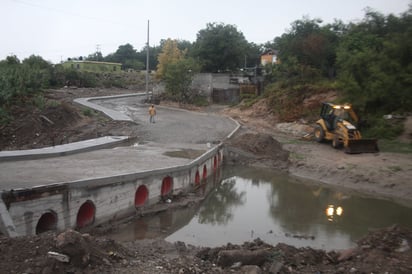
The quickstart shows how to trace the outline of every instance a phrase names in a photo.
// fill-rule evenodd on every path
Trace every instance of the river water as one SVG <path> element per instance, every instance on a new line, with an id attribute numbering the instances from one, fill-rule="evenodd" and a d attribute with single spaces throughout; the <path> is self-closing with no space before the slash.
<path id="1" fill-rule="evenodd" d="M 412 209 L 387 200 L 382 200 L 334 190 L 323 185 L 312 185 L 274 170 L 240 167 L 223 167 L 221 179 L 208 182 L 209 191 L 205 199 L 200 205 L 172 211 L 167 211 L 148 217 L 141 218 L 122 227 L 108 236 L 119 241 L 132 241 L 139 239 L 162 237 L 171 242 L 182 241 L 188 244 L 213 247 L 223 245 L 229 242 L 238 244 L 258 238 L 268 243 L 275 245 L 281 242 L 298 247 L 308 246 L 328 250 L 349 248 L 355 245 L 355 241 L 361 238 L 370 230 L 389 226 L 396 224 L 412 228 Z"/>

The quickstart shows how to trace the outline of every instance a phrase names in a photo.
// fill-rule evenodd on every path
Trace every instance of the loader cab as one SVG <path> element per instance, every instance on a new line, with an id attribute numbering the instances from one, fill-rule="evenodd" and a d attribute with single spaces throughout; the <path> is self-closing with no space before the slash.
<path id="1" fill-rule="evenodd" d="M 340 121 L 345 120 L 354 120 L 351 114 L 349 113 L 352 111 L 350 105 L 337 105 L 330 103 L 322 103 L 321 113 L 320 114 L 321 118 L 325 121 L 326 126 L 329 130 L 333 130 L 336 128 L 336 124 Z"/>

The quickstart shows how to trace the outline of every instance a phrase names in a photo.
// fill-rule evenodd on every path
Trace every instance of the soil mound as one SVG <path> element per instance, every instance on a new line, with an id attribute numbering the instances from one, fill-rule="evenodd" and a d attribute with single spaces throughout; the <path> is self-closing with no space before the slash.
<path id="1" fill-rule="evenodd" d="M 281 144 L 270 135 L 262 133 L 244 133 L 225 142 L 225 144 L 229 153 L 226 159 L 229 163 L 256 166 L 276 167 L 280 169 L 287 168 L 288 164 L 289 152 L 283 149 Z"/>
<path id="2" fill-rule="evenodd" d="M 275 246 L 270 245 L 258 239 L 239 245 L 229 243 L 223 246 L 214 248 L 202 248 L 186 245 L 182 242 L 170 243 L 160 239 L 129 242 L 121 245 L 112 240 L 80 233 L 72 230 L 68 230 L 57 235 L 50 232 L 28 237 L 8 238 L 0 237 L 0 268 L 3 273 L 182 273 L 412 273 L 412 252 L 411 248 L 412 240 L 412 230 L 396 226 L 393 226 L 371 232 L 359 241 L 356 247 L 345 250 L 327 252 L 306 247 L 298 248 L 281 243 Z"/>
<path id="3" fill-rule="evenodd" d="M 412 267 L 409 263 L 412 257 L 412 252 L 410 248 L 412 232 L 407 229 L 395 226 L 371 232 L 358 242 L 358 246 L 347 250 L 326 252 L 322 250 L 317 250 L 310 248 L 296 248 L 282 243 L 275 246 L 269 245 L 258 239 L 251 242 L 247 242 L 242 245 L 234 245 L 229 243 L 225 246 L 214 248 L 205 248 L 198 252 L 197 256 L 202 259 L 213 263 L 223 268 L 237 269 L 243 274 L 242 269 L 247 265 L 257 267 L 259 272 L 249 272 L 252 273 L 411 273 Z"/>
<path id="4" fill-rule="evenodd" d="M 30 101 L 22 106 L 15 106 L 11 111 L 11 120 L 6 125 L 0 125 L 0 150 L 14 150 L 33 149 L 58 145 L 111 135 L 125 135 L 133 137 L 137 136 L 137 125 L 131 122 L 113 121 L 102 114 L 88 109 L 84 109 L 73 102 L 73 98 L 109 95 L 126 93 L 131 91 L 120 90 L 116 92 L 111 90 L 87 90 L 89 89 L 69 90 L 64 89 L 62 90 L 51 90 L 46 93 L 44 98 L 43 107 L 34 106 Z"/>

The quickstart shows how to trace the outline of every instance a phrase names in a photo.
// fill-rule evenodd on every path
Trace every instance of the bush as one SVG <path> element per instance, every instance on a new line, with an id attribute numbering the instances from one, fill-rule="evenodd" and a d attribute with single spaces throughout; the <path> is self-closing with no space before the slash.
<path id="1" fill-rule="evenodd" d="M 208 106 L 209 104 L 209 103 L 206 97 L 204 96 L 197 95 L 191 100 L 193 100 L 193 104 L 197 106 Z"/>
<path id="2" fill-rule="evenodd" d="M 393 140 L 403 132 L 403 125 L 400 121 L 390 120 L 386 120 L 382 118 L 372 117 L 365 123 L 363 125 L 361 129 L 362 134 L 366 137 L 377 138 L 382 139 Z"/>
<path id="3" fill-rule="evenodd" d="M 38 94 L 33 98 L 33 102 L 34 106 L 35 106 L 40 109 L 44 109 L 46 107 L 47 101 L 43 95 L 42 94 Z"/>
<path id="4" fill-rule="evenodd" d="M 11 119 L 11 118 L 7 111 L 1 107 L 0 108 L 0 125 L 3 125 L 8 123 Z"/>
<path id="5" fill-rule="evenodd" d="M 94 111 L 93 110 L 89 108 L 84 108 L 82 112 L 84 116 L 92 117 L 94 115 Z"/>

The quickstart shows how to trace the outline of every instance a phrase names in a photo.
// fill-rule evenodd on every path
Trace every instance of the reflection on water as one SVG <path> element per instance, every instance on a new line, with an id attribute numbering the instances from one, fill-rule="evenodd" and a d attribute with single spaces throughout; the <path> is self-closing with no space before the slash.
<path id="1" fill-rule="evenodd" d="M 273 244 L 281 242 L 300 247 L 307 246 L 329 250 L 347 248 L 353 246 L 355 241 L 366 234 L 369 229 L 389 226 L 396 223 L 412 228 L 412 209 L 404 207 L 388 201 L 366 198 L 335 191 L 325 187 L 308 185 L 299 183 L 286 175 L 263 169 L 243 168 L 234 168 L 228 167 L 223 172 L 223 180 L 213 188 L 200 206 L 176 211 L 167 211 L 150 218 L 143 218 L 121 231 L 111 236 L 118 240 L 130 240 L 163 236 L 169 241 L 182 241 L 189 244 L 214 247 L 228 243 L 241 243 L 252 240 L 258 237 L 267 242 Z"/>
<path id="2" fill-rule="evenodd" d="M 337 218 L 343 214 L 343 208 L 340 206 L 336 207 L 336 210 L 334 205 L 329 205 L 326 209 L 325 211 L 328 221 L 332 222 Z"/>

